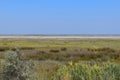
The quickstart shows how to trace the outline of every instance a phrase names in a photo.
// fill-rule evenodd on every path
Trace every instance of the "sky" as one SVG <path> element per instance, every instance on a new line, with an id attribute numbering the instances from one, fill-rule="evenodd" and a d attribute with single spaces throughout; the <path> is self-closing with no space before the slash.
<path id="1" fill-rule="evenodd" d="M 0 34 L 120 34 L 120 0 L 0 0 Z"/>

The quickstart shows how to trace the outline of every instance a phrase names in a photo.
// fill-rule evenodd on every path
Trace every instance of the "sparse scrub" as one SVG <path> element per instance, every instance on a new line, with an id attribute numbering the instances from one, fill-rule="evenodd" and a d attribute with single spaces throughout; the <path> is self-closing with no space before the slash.
<path id="1" fill-rule="evenodd" d="M 95 60 L 100 59 L 104 61 L 114 60 L 118 60 L 120 57 L 120 53 L 117 51 L 113 52 L 99 51 L 95 52 L 87 51 L 83 49 L 84 50 L 80 49 L 82 50 L 76 52 L 76 51 L 73 50 L 72 52 L 68 50 L 65 52 L 60 51 L 56 49 L 53 50 L 52 48 L 51 50 L 47 52 L 48 51 L 41 50 L 43 51 L 38 51 L 37 53 L 31 54 L 33 53 L 29 54 L 24 54 L 24 56 L 28 59 L 30 59 L 39 60 L 37 59 L 42 60 L 48 60 L 46 59 L 61 61 L 71 61 L 71 60 L 75 61 L 78 60 L 76 61 L 83 60 Z"/>

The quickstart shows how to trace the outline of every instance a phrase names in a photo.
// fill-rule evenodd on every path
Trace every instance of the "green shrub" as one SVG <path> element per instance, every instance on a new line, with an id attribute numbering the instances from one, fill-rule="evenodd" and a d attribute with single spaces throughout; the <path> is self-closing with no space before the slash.
<path id="1" fill-rule="evenodd" d="M 9 51 L 6 53 L 5 63 L 3 71 L 3 80 L 36 80 L 34 76 L 33 65 L 34 64 L 30 61 L 25 60 L 19 52 Z"/>
<path id="2" fill-rule="evenodd" d="M 71 62 L 69 66 L 66 66 L 66 65 L 57 70 L 56 74 L 54 76 L 53 80 L 120 80 L 120 64 L 110 63 L 110 62 L 99 64 L 101 63 L 95 63 L 91 62 L 93 63 L 78 63 L 73 65 Z"/>

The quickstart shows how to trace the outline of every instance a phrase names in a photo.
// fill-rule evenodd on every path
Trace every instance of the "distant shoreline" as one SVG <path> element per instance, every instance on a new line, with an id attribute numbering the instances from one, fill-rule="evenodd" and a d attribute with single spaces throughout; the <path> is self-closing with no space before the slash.
<path id="1" fill-rule="evenodd" d="M 3 39 L 6 38 L 22 38 L 35 39 L 120 39 L 120 35 L 0 35 L 1 40 L 3 37 Z"/>

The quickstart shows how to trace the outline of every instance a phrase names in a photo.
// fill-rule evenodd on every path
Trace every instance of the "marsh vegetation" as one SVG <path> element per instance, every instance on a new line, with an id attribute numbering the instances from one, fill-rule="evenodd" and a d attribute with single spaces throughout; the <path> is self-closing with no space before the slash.
<path id="1" fill-rule="evenodd" d="M 120 80 L 120 39 L 116 40 L 98 39 L 90 39 L 92 40 L 82 39 L 61 39 L 63 40 L 55 39 L 0 39 L 0 80 L 9 80 L 13 79 L 18 80 L 28 80 L 32 79 L 33 78 L 37 80 Z M 17 78 L 13 75 L 19 75 Z M 30 77 L 31 73 L 33 74 L 31 78 Z M 17 73 L 14 72 L 19 72 Z M 11 73 L 16 73 L 14 74 Z"/>

